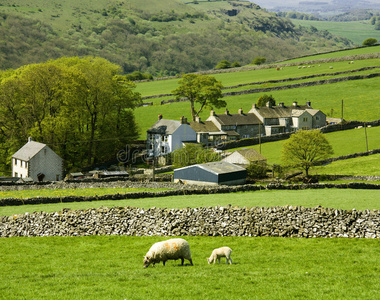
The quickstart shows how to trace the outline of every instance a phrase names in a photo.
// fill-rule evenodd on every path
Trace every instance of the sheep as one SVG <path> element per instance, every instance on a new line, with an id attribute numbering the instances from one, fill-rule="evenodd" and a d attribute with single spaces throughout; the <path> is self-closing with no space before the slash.
<path id="1" fill-rule="evenodd" d="M 186 240 L 179 238 L 174 238 L 176 239 L 171 239 L 153 244 L 147 253 L 144 257 L 143 264 L 144 268 L 147 268 L 152 263 L 154 268 L 156 262 L 158 263 L 162 261 L 164 266 L 167 260 L 174 260 L 181 259 L 181 265 L 185 264 L 184 263 L 184 259 L 189 260 L 191 266 L 193 264 L 189 245 Z"/>
<path id="2" fill-rule="evenodd" d="M 222 248 L 214 249 L 212 252 L 211 256 L 208 258 L 207 257 L 208 264 L 211 264 L 213 261 L 214 265 L 217 259 L 218 259 L 220 265 L 220 258 L 222 257 L 226 257 L 226 264 L 228 263 L 232 264 L 232 260 L 230 256 L 232 251 L 232 249 L 228 247 L 220 247 Z"/>

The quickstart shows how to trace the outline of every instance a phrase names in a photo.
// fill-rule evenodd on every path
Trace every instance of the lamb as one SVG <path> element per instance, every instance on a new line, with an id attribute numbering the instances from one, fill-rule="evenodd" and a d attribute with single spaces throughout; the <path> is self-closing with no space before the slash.
<path id="1" fill-rule="evenodd" d="M 164 267 L 167 260 L 174 260 L 181 259 L 181 265 L 185 264 L 184 263 L 184 259 L 187 259 L 190 263 L 190 265 L 194 265 L 193 264 L 191 256 L 190 247 L 187 241 L 183 239 L 179 238 L 174 238 L 176 239 L 171 239 L 153 244 L 145 256 L 143 262 L 144 268 L 147 268 L 152 263 L 154 267 L 156 263 L 160 263 L 162 260 Z"/>
<path id="2" fill-rule="evenodd" d="M 211 255 L 207 260 L 210 265 L 213 261 L 214 265 L 217 259 L 218 259 L 220 265 L 220 258 L 222 257 L 226 257 L 226 265 L 229 261 L 230 264 L 232 264 L 232 260 L 230 256 L 232 251 L 232 249 L 228 247 L 220 247 L 222 248 L 214 249 Z"/>

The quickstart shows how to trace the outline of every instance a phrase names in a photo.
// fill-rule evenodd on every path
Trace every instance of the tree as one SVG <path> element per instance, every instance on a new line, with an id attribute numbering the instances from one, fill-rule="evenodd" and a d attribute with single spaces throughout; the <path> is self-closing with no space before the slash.
<path id="1" fill-rule="evenodd" d="M 0 142 L 6 151 L 0 151 L 0 164 L 6 165 L 10 156 L 26 142 L 27 138 L 31 136 L 36 140 L 47 144 L 65 160 L 66 168 L 81 167 L 112 158 L 118 150 L 133 139 L 137 137 L 138 133 L 132 109 L 141 101 L 140 94 L 132 91 L 134 84 L 126 79 L 124 75 L 119 75 L 120 67 L 101 58 L 87 57 L 81 59 L 77 57 L 71 57 L 40 64 L 28 65 L 13 71 L 0 74 Z"/>
<path id="2" fill-rule="evenodd" d="M 275 100 L 272 95 L 268 95 L 264 94 L 258 98 L 257 105 L 259 107 L 264 107 L 269 102 L 271 106 L 275 106 L 276 104 Z"/>
<path id="3" fill-rule="evenodd" d="M 248 178 L 253 179 L 261 179 L 266 177 L 266 175 L 268 167 L 266 162 L 262 162 L 254 161 L 252 163 L 251 161 L 247 168 L 247 174 Z"/>
<path id="4" fill-rule="evenodd" d="M 220 81 L 217 81 L 214 77 L 206 75 L 190 74 L 183 75 L 181 80 L 178 81 L 179 86 L 171 92 L 175 95 L 177 99 L 183 98 L 187 98 L 190 102 L 192 120 L 195 121 L 195 117 L 205 108 L 209 107 L 210 108 L 220 108 L 226 106 L 226 102 L 219 99 L 223 97 L 222 91 L 221 91 L 223 87 Z M 199 104 L 199 108 L 195 108 L 195 104 Z"/>
<path id="5" fill-rule="evenodd" d="M 216 65 L 215 69 L 226 69 L 231 67 L 231 63 L 227 60 L 223 60 L 221 61 Z"/>
<path id="6" fill-rule="evenodd" d="M 371 46 L 376 44 L 377 43 L 377 39 L 373 38 L 369 38 L 363 41 L 363 43 L 364 46 Z"/>
<path id="7" fill-rule="evenodd" d="M 266 62 L 266 58 L 264 57 L 257 57 L 251 62 L 256 65 L 260 65 Z"/>
<path id="8" fill-rule="evenodd" d="M 309 169 L 318 161 L 327 159 L 331 155 L 333 154 L 333 150 L 326 137 L 318 130 L 314 130 L 308 131 L 300 130 L 292 135 L 283 145 L 281 152 L 281 158 L 285 165 L 295 167 L 299 167 L 305 170 L 305 175 L 309 177 Z"/>
<path id="9" fill-rule="evenodd" d="M 171 153 L 171 157 L 174 168 L 178 168 L 187 166 L 195 164 L 205 163 L 219 160 L 219 155 L 215 152 L 210 149 L 204 148 L 198 144 L 186 144 L 186 146 L 176 150 Z"/>

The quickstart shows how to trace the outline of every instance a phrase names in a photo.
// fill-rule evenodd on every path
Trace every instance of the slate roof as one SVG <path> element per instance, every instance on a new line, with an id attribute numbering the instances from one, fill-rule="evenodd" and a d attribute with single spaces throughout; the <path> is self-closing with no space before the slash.
<path id="1" fill-rule="evenodd" d="M 266 107 L 268 106 L 254 108 L 250 111 L 251 113 L 254 109 L 255 110 L 264 118 L 272 119 L 275 118 L 290 118 L 292 115 L 292 111 L 305 111 L 306 109 L 310 109 L 310 106 L 304 105 L 297 105 L 296 107 L 294 106 L 278 106 Z"/>
<path id="2" fill-rule="evenodd" d="M 219 114 L 215 115 L 215 117 L 221 125 L 229 126 L 234 125 L 257 125 L 262 124 L 262 123 L 256 115 L 252 113 L 246 113 L 242 114 Z"/>
<path id="3" fill-rule="evenodd" d="M 46 147 L 46 144 L 41 143 L 33 141 L 30 141 L 27 143 L 15 153 L 14 153 L 12 157 L 18 159 L 25 161 L 28 161 L 38 153 L 45 147 Z"/>
<path id="4" fill-rule="evenodd" d="M 198 122 L 194 121 L 189 123 L 190 127 L 196 132 L 219 132 L 219 130 L 212 121 L 204 121 Z"/>
<path id="5" fill-rule="evenodd" d="M 180 127 L 181 123 L 180 121 L 171 120 L 165 119 L 160 119 L 148 129 L 147 133 L 166 134 L 172 134 Z"/>

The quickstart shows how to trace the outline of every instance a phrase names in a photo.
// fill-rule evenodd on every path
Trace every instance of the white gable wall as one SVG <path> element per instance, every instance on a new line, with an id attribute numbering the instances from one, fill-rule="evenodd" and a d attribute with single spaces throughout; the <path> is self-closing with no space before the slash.
<path id="1" fill-rule="evenodd" d="M 171 152 L 182 147 L 182 143 L 185 142 L 189 142 L 196 141 L 197 139 L 197 135 L 195 131 L 187 124 L 181 124 L 173 133 L 170 138 L 170 152 Z"/>
<path id="2" fill-rule="evenodd" d="M 63 172 L 63 162 L 61 158 L 51 149 L 47 146 L 35 155 L 35 156 L 30 159 L 29 164 L 29 175 L 34 181 L 38 181 L 37 174 L 42 173 L 45 175 L 43 179 L 45 181 L 49 181 L 62 180 Z"/>

